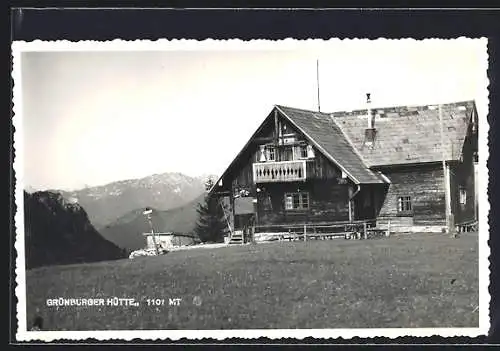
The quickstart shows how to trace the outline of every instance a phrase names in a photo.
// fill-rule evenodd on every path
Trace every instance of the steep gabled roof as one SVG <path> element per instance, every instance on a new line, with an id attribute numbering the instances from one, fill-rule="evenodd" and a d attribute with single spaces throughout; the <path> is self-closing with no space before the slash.
<path id="1" fill-rule="evenodd" d="M 365 132 L 367 125 L 367 109 L 348 112 L 323 113 L 277 105 L 275 109 L 292 124 L 326 157 L 344 171 L 355 184 L 366 184 L 387 183 L 388 181 L 383 175 L 370 169 L 374 167 L 443 161 L 443 157 L 447 160 L 460 160 L 462 148 L 471 123 L 477 123 L 477 112 L 474 101 L 465 101 L 441 105 L 442 114 L 440 119 L 437 106 L 374 108 L 376 134 L 373 144 L 369 147 L 365 142 Z M 211 194 L 217 186 L 249 146 L 251 141 L 259 132 L 272 113 L 271 112 L 229 166 L 210 191 Z M 443 133 L 444 146 L 441 145 L 441 120 Z"/>
<path id="2" fill-rule="evenodd" d="M 281 114 L 285 117 L 308 138 L 310 142 L 324 154 L 329 159 L 340 168 L 357 184 L 385 183 L 382 177 L 372 171 L 366 166 L 361 158 L 349 143 L 342 131 L 333 121 L 330 114 L 316 112 L 283 106 L 277 105 L 276 107 Z"/>
<path id="3" fill-rule="evenodd" d="M 331 161 L 341 168 L 354 183 L 359 184 L 363 183 L 368 184 L 372 183 L 377 184 L 387 183 L 387 180 L 381 175 L 368 169 L 361 158 L 347 140 L 345 136 L 337 125 L 333 122 L 330 114 L 322 113 L 276 105 L 267 117 L 257 129 L 209 191 L 211 195 L 218 187 L 219 182 L 225 178 L 232 168 L 236 165 L 237 161 L 244 153 L 249 146 L 253 138 L 259 133 L 266 122 L 272 115 L 275 109 L 309 139 L 310 142 Z"/>
<path id="4" fill-rule="evenodd" d="M 441 105 L 442 115 L 444 148 L 441 144 L 441 125 L 437 106 L 375 108 L 371 110 L 375 117 L 375 124 L 376 134 L 372 146 L 365 145 L 365 130 L 367 126 L 367 109 L 349 112 L 336 112 L 332 114 L 333 121 L 346 135 L 348 139 L 369 167 L 431 162 L 439 162 L 443 160 L 459 160 L 466 135 L 472 117 L 477 118 L 477 113 L 474 101 L 467 101 Z"/>

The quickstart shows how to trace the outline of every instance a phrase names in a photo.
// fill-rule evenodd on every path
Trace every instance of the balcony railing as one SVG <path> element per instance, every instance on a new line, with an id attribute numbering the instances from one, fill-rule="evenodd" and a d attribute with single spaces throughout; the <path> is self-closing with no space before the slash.
<path id="1" fill-rule="evenodd" d="M 302 181 L 306 180 L 307 175 L 306 172 L 306 160 L 297 160 L 295 161 L 267 162 L 253 164 L 253 178 L 255 183 L 284 182 Z"/>

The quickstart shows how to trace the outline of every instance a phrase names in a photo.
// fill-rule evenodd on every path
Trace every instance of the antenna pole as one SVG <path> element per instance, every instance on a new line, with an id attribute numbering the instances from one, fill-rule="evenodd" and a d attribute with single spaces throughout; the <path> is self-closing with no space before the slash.
<path id="1" fill-rule="evenodd" d="M 317 96 L 318 112 L 321 112 L 320 107 L 320 94 L 319 77 L 319 59 L 317 59 L 316 71 L 317 81 Z"/>

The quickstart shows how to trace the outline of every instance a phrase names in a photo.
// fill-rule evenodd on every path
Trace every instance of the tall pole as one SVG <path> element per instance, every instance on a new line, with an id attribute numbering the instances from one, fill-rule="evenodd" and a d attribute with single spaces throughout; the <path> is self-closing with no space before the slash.
<path id="1" fill-rule="evenodd" d="M 153 227 L 151 215 L 152 214 L 152 210 L 150 209 L 143 212 L 143 213 L 146 217 L 150 226 L 151 233 L 154 246 L 156 254 L 159 255 L 159 252 L 157 243 L 156 238 Z"/>
<path id="2" fill-rule="evenodd" d="M 152 222 L 151 215 L 149 215 L 148 217 L 149 225 L 150 223 L 151 232 L 153 239 L 153 240 L 155 247 L 156 254 L 159 255 L 158 245 L 156 235 L 154 231 L 153 225 Z"/>
<path id="3" fill-rule="evenodd" d="M 277 161 L 281 161 L 280 152 L 278 152 L 279 140 L 279 135 L 278 116 L 278 112 L 275 108 L 274 115 L 274 122 L 275 136 L 274 140 L 275 146 L 274 144 L 275 150 L 275 160 Z"/>
<path id="4" fill-rule="evenodd" d="M 317 59 L 316 71 L 317 85 L 317 98 L 318 112 L 321 112 L 320 105 L 320 93 L 319 76 L 319 59 Z"/>
<path id="5" fill-rule="evenodd" d="M 444 181 L 445 199 L 445 212 L 446 226 L 449 232 L 450 228 L 450 205 L 449 181 L 449 172 L 447 171 L 446 158 L 446 154 L 444 142 L 444 130 L 442 112 L 442 106 L 440 103 L 438 106 L 438 110 L 440 125 L 440 133 L 441 143 L 442 159 L 443 177 Z"/>
<path id="6" fill-rule="evenodd" d="M 231 226 L 229 222 L 229 220 L 226 214 L 225 208 L 220 200 L 219 203 L 223 211 L 224 216 L 226 220 L 228 228 L 230 232 L 231 237 L 233 233 Z"/>

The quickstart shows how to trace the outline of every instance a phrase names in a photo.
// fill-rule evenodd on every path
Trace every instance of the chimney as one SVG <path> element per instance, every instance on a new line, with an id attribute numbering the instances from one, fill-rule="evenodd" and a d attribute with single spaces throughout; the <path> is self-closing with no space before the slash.
<path id="1" fill-rule="evenodd" d="M 370 106 L 371 102 L 371 98 L 370 93 L 366 94 L 367 101 L 366 99 L 367 109 L 367 122 L 368 124 L 366 129 L 365 130 L 365 136 L 364 145 L 365 145 L 369 147 L 373 147 L 374 139 L 375 141 L 376 132 L 374 124 L 374 117 Z"/>

